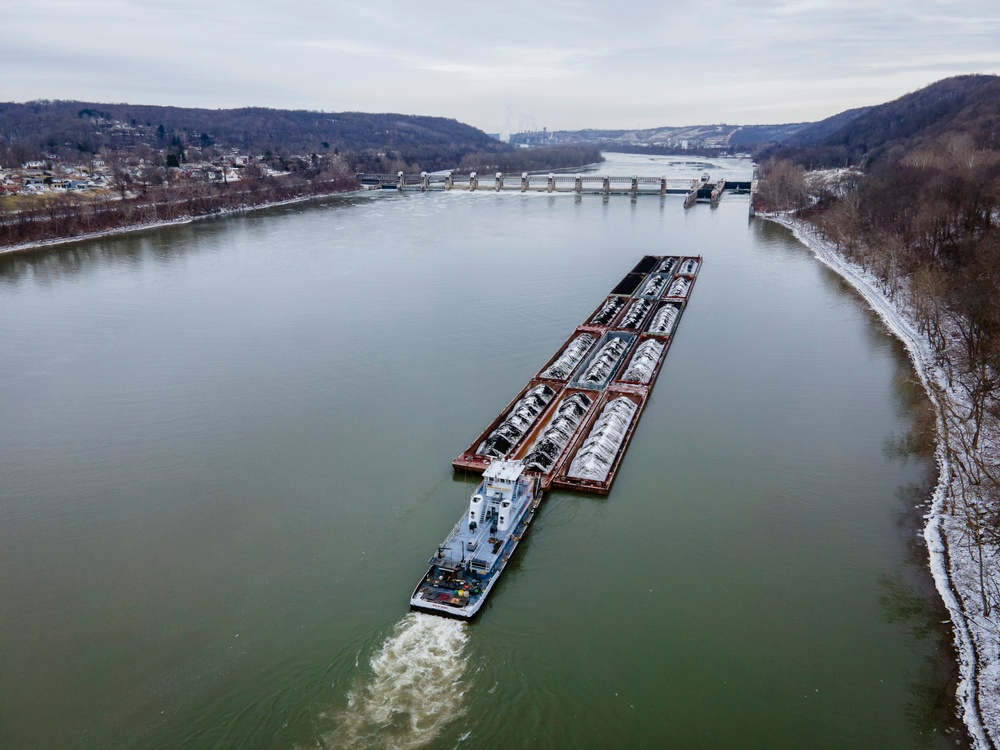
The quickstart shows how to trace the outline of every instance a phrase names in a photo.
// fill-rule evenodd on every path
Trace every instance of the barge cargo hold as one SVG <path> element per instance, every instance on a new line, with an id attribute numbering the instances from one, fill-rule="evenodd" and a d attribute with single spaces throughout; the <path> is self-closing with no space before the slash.
<path id="1" fill-rule="evenodd" d="M 616 384 L 608 388 L 598 409 L 580 431 L 563 464 L 561 472 L 552 480 L 551 485 L 557 488 L 604 495 L 608 494 L 648 398 L 649 388 L 636 385 Z"/>
<path id="2" fill-rule="evenodd" d="M 427 574 L 414 591 L 409 604 L 415 609 L 467 619 L 477 613 L 531 522 L 545 492 L 551 487 L 608 495 L 669 349 L 703 263 L 701 256 L 645 256 L 635 265 L 501 412 L 453 462 L 454 469 L 483 473 L 483 479 L 471 497 L 469 509 L 431 559 Z"/>

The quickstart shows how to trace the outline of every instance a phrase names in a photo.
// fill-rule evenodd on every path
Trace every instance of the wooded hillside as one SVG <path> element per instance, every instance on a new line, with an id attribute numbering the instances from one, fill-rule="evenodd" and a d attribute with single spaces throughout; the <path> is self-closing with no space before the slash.
<path id="1" fill-rule="evenodd" d="M 1000 114 L 1000 76 L 968 75 L 945 79 L 893 101 L 881 105 L 847 111 L 806 127 L 793 135 L 782 145 L 766 147 L 757 154 L 759 162 L 786 158 L 805 166 L 832 167 L 852 165 L 866 166 L 878 163 L 899 161 L 908 153 L 933 147 L 933 143 L 949 133 L 964 133 L 976 148 L 994 150 L 1000 149 L 1000 134 L 997 130 L 997 121 Z"/>
<path id="2" fill-rule="evenodd" d="M 507 152 L 512 149 L 481 131 L 452 119 L 398 114 L 339 113 L 253 108 L 222 110 L 66 101 L 41 101 L 25 103 L 0 103 L 0 166 L 14 167 L 30 160 L 54 156 L 70 162 L 85 160 L 88 155 L 143 146 L 184 152 L 193 148 L 230 148 L 253 154 L 350 154 L 362 169 L 405 163 L 431 171 L 455 166 L 470 152 Z"/>

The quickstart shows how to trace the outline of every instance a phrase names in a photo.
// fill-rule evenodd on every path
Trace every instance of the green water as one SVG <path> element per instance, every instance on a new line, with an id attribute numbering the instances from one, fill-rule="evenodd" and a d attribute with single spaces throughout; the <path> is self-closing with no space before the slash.
<path id="1" fill-rule="evenodd" d="M 889 447 L 909 430 L 920 403 L 904 353 L 845 286 L 780 227 L 748 220 L 745 196 L 683 210 L 681 198 L 463 193 L 394 194 L 383 190 L 0 259 L 0 746 L 80 748 L 260 747 L 898 748 L 955 746 L 946 632 L 917 547 L 921 494 L 934 472 L 926 459 L 898 457 Z M 704 255 L 698 284 L 609 498 L 552 492 L 480 618 L 468 627 L 405 614 L 408 598 L 430 555 L 462 511 L 471 486 L 449 465 L 645 253 Z M 704 167 L 617 156 L 600 170 L 620 174 L 696 174 Z"/>

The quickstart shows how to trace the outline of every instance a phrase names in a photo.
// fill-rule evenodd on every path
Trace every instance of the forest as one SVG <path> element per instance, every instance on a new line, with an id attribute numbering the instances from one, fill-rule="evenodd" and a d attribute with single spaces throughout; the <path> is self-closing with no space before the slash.
<path id="1" fill-rule="evenodd" d="M 0 103 L 0 167 L 15 167 L 30 160 L 54 157 L 70 163 L 84 161 L 92 154 L 129 151 L 140 146 L 175 154 L 182 163 L 192 149 L 236 149 L 242 153 L 278 155 L 344 154 L 358 171 L 377 171 L 379 158 L 393 166 L 402 163 L 432 170 L 456 166 L 467 153 L 508 151 L 512 149 L 479 130 L 452 119 L 398 114 L 341 113 L 253 108 L 222 110 L 66 101 L 39 101 L 26 103 Z"/>
<path id="2" fill-rule="evenodd" d="M 997 128 L 998 113 L 997 106 L 1000 101 L 1000 76 L 966 75 L 945 79 L 886 104 L 850 110 L 802 128 L 789 136 L 757 147 L 753 155 L 758 163 L 787 159 L 810 168 L 827 168 L 854 165 L 863 167 L 900 162 L 907 154 L 927 148 L 956 133 L 968 135 L 978 148 L 993 151 L 1000 149 L 1000 133 Z"/>

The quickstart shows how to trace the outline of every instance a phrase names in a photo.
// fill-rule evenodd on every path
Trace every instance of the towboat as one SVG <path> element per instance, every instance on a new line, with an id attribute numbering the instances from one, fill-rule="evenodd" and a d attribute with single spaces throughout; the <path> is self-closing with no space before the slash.
<path id="1" fill-rule="evenodd" d="M 483 479 L 471 496 L 468 509 L 429 561 L 429 569 L 412 594 L 410 605 L 413 609 L 469 620 L 479 611 L 530 524 L 542 497 L 539 475 L 527 471 L 523 462 L 500 459 L 493 462 L 484 470 Z"/>

